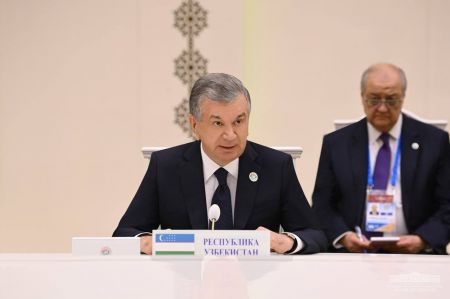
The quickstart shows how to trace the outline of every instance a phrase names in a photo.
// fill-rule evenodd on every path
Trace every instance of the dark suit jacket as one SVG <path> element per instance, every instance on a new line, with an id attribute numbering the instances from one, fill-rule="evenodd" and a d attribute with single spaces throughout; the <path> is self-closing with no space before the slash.
<path id="1" fill-rule="evenodd" d="M 450 206 L 450 156 L 449 136 L 446 132 L 403 115 L 403 122 L 401 132 L 401 180 L 402 202 L 406 225 L 409 233 L 418 235 L 428 242 L 437 252 L 444 252 L 445 245 L 449 242 Z M 313 197 L 313 209 L 316 213 L 330 243 L 340 235 L 362 224 L 365 205 L 367 178 L 368 144 L 367 119 L 365 118 L 358 122 L 324 136 L 321 154 Z M 415 142 L 419 144 L 419 148 L 415 151 L 411 145 Z"/>
<path id="2" fill-rule="evenodd" d="M 312 253 L 326 250 L 327 245 L 325 236 L 322 231 L 318 230 L 318 224 L 300 186 L 296 175 L 291 157 L 284 153 L 248 141 L 244 152 L 239 159 L 239 170 L 235 202 L 234 229 L 251 230 L 263 226 L 273 231 L 278 231 L 281 224 L 285 231 L 294 233 L 299 236 L 305 245 L 301 253 Z M 149 232 L 161 225 L 161 229 L 208 229 L 208 222 L 201 153 L 200 148 L 200 142 L 193 142 L 153 153 L 148 170 L 134 198 L 115 231 L 113 236 L 133 236 L 142 232 Z M 250 181 L 248 174 L 252 172 L 256 172 L 258 176 L 257 182 Z"/>

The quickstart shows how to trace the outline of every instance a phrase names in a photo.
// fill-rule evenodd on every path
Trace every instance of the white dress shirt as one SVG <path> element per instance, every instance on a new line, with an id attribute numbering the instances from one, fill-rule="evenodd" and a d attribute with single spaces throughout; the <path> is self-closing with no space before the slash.
<path id="1" fill-rule="evenodd" d="M 392 171 L 396 152 L 401 132 L 403 118 L 401 113 L 395 125 L 389 132 L 390 137 L 389 140 L 391 151 L 391 162 L 388 185 L 388 192 L 393 192 L 394 196 L 394 201 L 396 208 L 395 230 L 388 233 L 384 233 L 384 236 L 397 236 L 404 235 L 408 233 L 406 226 L 402 205 L 401 180 L 401 154 L 399 157 L 397 178 L 394 189 L 391 184 Z M 370 156 L 371 169 L 374 170 L 377 155 L 380 148 L 382 147 L 383 143 L 379 138 L 382 133 L 378 131 L 368 122 L 368 133 Z"/>
<path id="2" fill-rule="evenodd" d="M 221 166 L 216 163 L 204 152 L 203 146 L 201 143 L 201 153 L 203 164 L 203 170 L 205 189 L 205 193 L 207 209 L 209 211 L 211 204 L 212 199 L 216 189 L 219 185 L 219 182 L 214 174 Z M 227 184 L 230 190 L 231 197 L 232 213 L 233 222 L 234 224 L 234 219 L 235 201 L 237 184 L 239 164 L 239 158 L 237 158 L 232 161 L 223 167 L 224 169 L 228 171 Z"/>

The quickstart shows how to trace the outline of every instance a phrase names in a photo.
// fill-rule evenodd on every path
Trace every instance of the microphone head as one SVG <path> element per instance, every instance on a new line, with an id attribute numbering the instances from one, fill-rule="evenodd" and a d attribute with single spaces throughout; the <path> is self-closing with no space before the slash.
<path id="1" fill-rule="evenodd" d="M 218 205 L 216 204 L 212 204 L 210 208 L 208 213 L 208 217 L 210 221 L 218 221 L 218 220 L 220 217 L 220 209 Z"/>

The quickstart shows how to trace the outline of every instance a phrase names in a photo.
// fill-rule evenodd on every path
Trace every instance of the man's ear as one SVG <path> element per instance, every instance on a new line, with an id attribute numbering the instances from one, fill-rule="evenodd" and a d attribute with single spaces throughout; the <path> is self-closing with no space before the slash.
<path id="1" fill-rule="evenodd" d="M 191 113 L 189 116 L 189 121 L 191 128 L 192 136 L 197 140 L 199 140 L 199 137 L 196 131 L 197 124 L 197 120 L 195 118 Z"/>

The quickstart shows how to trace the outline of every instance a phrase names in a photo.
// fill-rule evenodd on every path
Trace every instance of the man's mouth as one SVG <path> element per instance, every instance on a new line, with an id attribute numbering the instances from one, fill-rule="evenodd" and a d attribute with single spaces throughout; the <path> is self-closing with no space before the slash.
<path id="1" fill-rule="evenodd" d="M 227 150 L 233 149 L 235 146 L 236 145 L 226 146 L 221 145 L 220 148 Z"/>

